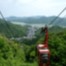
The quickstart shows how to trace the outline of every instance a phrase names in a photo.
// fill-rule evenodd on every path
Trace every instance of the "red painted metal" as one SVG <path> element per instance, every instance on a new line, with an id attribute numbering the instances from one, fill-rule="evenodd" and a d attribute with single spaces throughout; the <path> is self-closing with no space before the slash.
<path id="1" fill-rule="evenodd" d="M 50 52 L 48 46 L 48 28 L 46 27 L 43 29 L 45 33 L 45 39 L 43 43 L 44 44 L 39 44 L 37 47 L 38 56 L 38 60 L 39 66 L 49 66 L 50 64 Z M 47 63 L 43 63 L 41 62 L 42 58 L 41 60 L 41 54 L 43 54 L 46 53 L 48 54 L 48 59 L 49 59 Z"/>
<path id="2" fill-rule="evenodd" d="M 44 46 L 48 48 L 48 28 L 46 26 L 44 29 L 45 35 L 45 39 L 43 44 L 46 45 Z"/>

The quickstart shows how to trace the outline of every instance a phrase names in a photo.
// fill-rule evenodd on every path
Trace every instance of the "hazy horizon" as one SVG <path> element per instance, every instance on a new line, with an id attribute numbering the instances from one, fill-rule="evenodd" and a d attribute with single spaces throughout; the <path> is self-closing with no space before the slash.
<path id="1" fill-rule="evenodd" d="M 24 17 L 37 16 L 56 16 L 62 11 L 65 6 L 66 8 L 66 0 L 0 0 L 0 9 L 4 16 L 5 17 L 15 16 L 18 17 Z M 66 11 L 60 16 L 62 17 L 66 15 Z"/>
<path id="2" fill-rule="evenodd" d="M 34 15 L 28 16 L 16 16 L 10 15 L 12 16 L 6 16 L 9 17 L 56 17 L 58 15 L 52 15 L 48 16 L 44 15 L 38 15 L 32 16 Z M 65 17 L 63 16 L 61 16 L 61 17 Z M 59 17 L 60 17 L 60 16 L 59 16 Z"/>

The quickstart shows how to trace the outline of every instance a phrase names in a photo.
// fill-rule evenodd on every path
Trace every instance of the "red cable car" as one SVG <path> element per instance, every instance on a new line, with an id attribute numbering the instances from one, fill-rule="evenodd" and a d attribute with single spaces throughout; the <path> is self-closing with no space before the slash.
<path id="1" fill-rule="evenodd" d="M 45 28 L 41 28 L 43 29 L 41 30 L 45 32 L 45 39 L 43 44 L 38 44 L 37 47 L 38 58 L 39 60 L 38 59 L 39 65 L 40 66 L 49 66 L 50 64 L 49 65 L 50 61 L 50 51 L 48 47 L 48 27 L 46 26 Z M 57 17 L 52 20 L 49 24 L 50 26 L 62 13 L 66 10 L 66 6 L 58 15 Z"/>
<path id="2" fill-rule="evenodd" d="M 38 44 L 37 47 L 38 57 L 39 61 L 38 59 L 39 65 L 40 66 L 49 66 L 50 60 L 49 62 L 50 58 L 50 51 L 48 47 L 48 28 L 46 26 L 43 30 L 45 33 L 45 39 L 43 44 Z"/>

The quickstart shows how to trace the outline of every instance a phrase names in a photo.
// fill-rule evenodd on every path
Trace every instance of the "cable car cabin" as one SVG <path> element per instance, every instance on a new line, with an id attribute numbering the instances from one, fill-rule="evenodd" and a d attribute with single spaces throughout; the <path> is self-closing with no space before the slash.
<path id="1" fill-rule="evenodd" d="M 48 65 L 50 54 L 49 49 L 43 44 L 39 44 L 37 47 L 38 55 L 39 62 L 39 66 L 43 66 L 43 64 L 48 64 L 45 66 L 49 66 Z"/>
<path id="2" fill-rule="evenodd" d="M 42 28 L 41 32 L 44 32 L 45 34 L 45 39 L 43 44 L 41 44 L 37 45 L 38 58 L 39 62 L 39 66 L 49 66 L 50 64 L 49 65 L 50 61 L 49 62 L 50 58 L 50 52 L 48 46 L 48 26 L 47 25 L 43 28 Z M 58 15 L 59 16 L 55 18 L 48 24 L 51 25 L 62 13 L 66 10 L 66 6 Z"/>
<path id="3" fill-rule="evenodd" d="M 48 46 L 48 30 L 47 25 L 44 29 L 43 27 L 41 32 L 45 32 L 45 38 L 43 44 L 38 44 L 37 47 L 38 56 L 39 62 L 39 66 L 45 66 L 49 66 L 50 52 Z M 46 65 L 44 65 L 44 64 L 45 64 Z"/>

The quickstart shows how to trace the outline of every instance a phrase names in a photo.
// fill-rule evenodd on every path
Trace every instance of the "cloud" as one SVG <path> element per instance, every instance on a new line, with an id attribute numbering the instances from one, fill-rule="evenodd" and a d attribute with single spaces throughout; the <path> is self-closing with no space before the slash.
<path id="1" fill-rule="evenodd" d="M 52 15 L 57 15 L 66 5 L 66 0 L 0 0 L 0 9 L 3 13 L 5 16 L 28 16 L 41 15 L 51 16 Z"/>
<path id="2" fill-rule="evenodd" d="M 17 4 L 21 4 L 26 5 L 24 4 L 29 4 L 35 0 L 15 0 L 16 5 Z"/>

